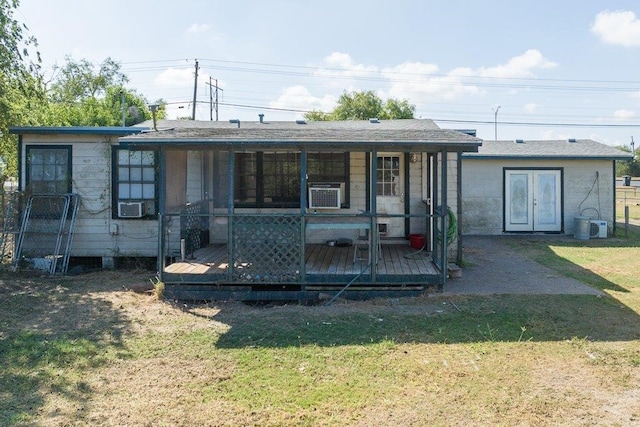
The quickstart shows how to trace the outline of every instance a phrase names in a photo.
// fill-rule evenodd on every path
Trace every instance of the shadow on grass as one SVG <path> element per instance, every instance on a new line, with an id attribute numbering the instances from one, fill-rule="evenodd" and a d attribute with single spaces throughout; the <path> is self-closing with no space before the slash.
<path id="1" fill-rule="evenodd" d="M 600 260 L 590 260 L 593 262 L 622 269 L 633 262 L 635 251 L 640 250 L 640 226 L 629 225 L 625 233 L 624 224 L 618 224 L 616 235 L 612 238 L 602 239 L 578 240 L 564 236 L 553 238 L 542 236 L 536 236 L 510 239 L 510 245 L 536 262 L 554 270 L 566 277 L 571 278 L 600 290 L 627 293 L 632 292 L 629 288 L 614 282 L 559 255 L 555 249 L 561 247 L 576 251 L 584 251 L 586 259 L 593 256 L 585 253 L 592 249 L 603 249 L 612 248 L 629 249 L 633 251 L 628 253 L 629 257 L 625 259 L 619 259 L 614 255 L 609 255 Z"/>
<path id="2" fill-rule="evenodd" d="M 44 404 L 47 396 L 58 395 L 66 401 L 74 402 L 81 408 L 89 404 L 92 390 L 79 373 L 106 364 L 108 351 L 125 352 L 121 338 L 128 328 L 128 321 L 108 302 L 87 297 L 87 288 L 79 283 L 31 278 L 27 275 L 3 272 L 0 276 L 0 313 L 12 313 L 0 320 L 0 425 L 32 424 L 35 416 Z"/>
<path id="3" fill-rule="evenodd" d="M 640 317 L 632 310 L 607 296 L 582 295 L 500 295 L 502 296 L 432 297 L 426 304 L 386 306 L 341 305 L 337 307 L 264 308 L 248 310 L 240 316 L 235 311 L 227 314 L 223 309 L 215 319 L 231 326 L 230 330 L 221 337 L 216 345 L 220 348 L 264 347 L 364 345 L 386 341 L 398 343 L 472 343 L 494 341 L 506 342 L 533 341 L 558 341 L 576 338 L 584 338 L 595 341 L 627 341 L 640 339 Z"/>
<path id="4" fill-rule="evenodd" d="M 525 294 L 521 295 L 447 296 L 402 300 L 402 304 L 393 306 L 346 304 L 333 307 L 278 308 L 249 310 L 240 317 L 222 310 L 215 319 L 231 326 L 230 330 L 219 339 L 217 346 L 221 348 L 266 347 L 282 347 L 306 345 L 330 346 L 371 344 L 389 340 L 398 343 L 456 343 L 540 341 L 559 341 L 577 338 L 595 341 L 631 341 L 640 339 L 640 317 L 637 312 L 609 295 L 561 295 Z M 569 261 L 553 251 L 551 246 L 636 248 L 640 240 L 640 227 L 635 227 L 630 238 L 601 239 L 584 242 L 562 236 L 506 236 L 502 239 L 526 256 L 562 274 L 599 289 L 629 293 L 629 289 Z"/>

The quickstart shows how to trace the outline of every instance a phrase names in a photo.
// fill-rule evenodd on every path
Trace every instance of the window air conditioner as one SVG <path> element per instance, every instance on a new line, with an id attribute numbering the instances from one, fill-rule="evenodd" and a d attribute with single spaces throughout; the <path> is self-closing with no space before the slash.
<path id="1" fill-rule="evenodd" d="M 590 238 L 607 238 L 608 229 L 608 225 L 607 221 L 601 220 L 590 220 Z"/>
<path id="2" fill-rule="evenodd" d="M 339 182 L 338 184 L 310 184 L 309 191 L 309 208 L 316 209 L 340 209 L 341 205 L 341 190 Z"/>
<path id="3" fill-rule="evenodd" d="M 146 215 L 145 202 L 118 202 L 118 218 L 141 218 Z"/>

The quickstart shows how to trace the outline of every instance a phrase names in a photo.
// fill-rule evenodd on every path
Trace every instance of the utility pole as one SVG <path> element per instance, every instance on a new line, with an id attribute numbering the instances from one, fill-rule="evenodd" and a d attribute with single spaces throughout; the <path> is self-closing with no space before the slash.
<path id="1" fill-rule="evenodd" d="M 195 71 L 194 88 L 193 103 L 192 116 L 192 120 L 195 120 L 196 116 L 196 108 L 197 92 L 198 72 L 199 68 L 199 64 L 197 60 L 195 62 Z"/>
<path id="2" fill-rule="evenodd" d="M 208 84 L 210 88 L 210 120 L 213 121 L 213 114 L 214 106 L 215 104 L 216 121 L 218 121 L 218 90 L 223 91 L 223 89 L 218 86 L 218 81 L 219 80 L 215 79 L 215 85 L 212 81 L 212 77 L 208 78 L 210 80 Z M 215 87 L 215 103 L 213 97 L 213 90 Z"/>
<path id="3" fill-rule="evenodd" d="M 497 141 L 497 120 L 498 110 L 502 107 L 500 106 L 501 105 L 497 106 L 494 112 L 494 141 Z"/>

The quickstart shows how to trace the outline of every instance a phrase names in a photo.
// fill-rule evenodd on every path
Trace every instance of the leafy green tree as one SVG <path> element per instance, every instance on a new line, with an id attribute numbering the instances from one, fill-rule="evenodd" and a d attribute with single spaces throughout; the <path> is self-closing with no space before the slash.
<path id="1" fill-rule="evenodd" d="M 624 160 L 616 162 L 616 175 L 619 177 L 626 175 L 636 177 L 640 176 L 640 160 L 638 156 L 638 152 L 639 150 L 635 150 L 634 158 L 630 160 Z M 617 148 L 627 152 L 632 152 L 627 146 L 618 146 Z"/>
<path id="2" fill-rule="evenodd" d="M 67 56 L 65 65 L 59 69 L 59 75 L 51 86 L 50 95 L 51 125 L 102 126 L 122 126 L 122 111 L 124 107 L 125 126 L 131 126 L 151 118 L 151 113 L 147 105 L 146 99 L 135 91 L 125 89 L 124 85 L 128 80 L 127 76 L 121 72 L 119 63 L 108 57 L 97 69 L 92 63 L 84 59 L 76 62 Z M 159 113 L 159 118 L 163 118 L 164 108 Z"/>
<path id="3" fill-rule="evenodd" d="M 372 118 L 376 118 L 388 120 L 395 119 L 409 119 L 414 118 L 415 109 L 415 105 L 410 104 L 407 99 L 401 100 L 390 98 L 385 102 L 372 91 L 352 92 L 344 92 L 339 99 L 335 108 L 332 112 L 326 113 L 315 110 L 305 114 L 305 118 L 310 121 L 343 120 L 366 120 Z"/>
<path id="4" fill-rule="evenodd" d="M 5 174 L 15 176 L 17 169 L 16 146 L 16 136 L 8 134 L 8 125 L 23 122 L 23 117 L 38 109 L 44 97 L 40 76 L 40 55 L 37 49 L 38 44 L 36 38 L 28 35 L 28 28 L 16 20 L 13 15 L 19 4 L 19 0 L 0 0 L 0 153 L 7 165 Z M 35 48 L 35 55 L 30 54 Z"/>
<path id="5" fill-rule="evenodd" d="M 85 59 L 75 61 L 67 55 L 65 65 L 61 67 L 57 67 L 55 71 L 59 76 L 51 86 L 50 97 L 53 102 L 81 102 L 87 99 L 100 97 L 105 95 L 108 89 L 114 87 L 121 87 L 128 82 L 128 78 L 120 70 L 120 66 L 117 62 L 110 58 L 105 59 L 96 72 L 93 64 Z"/>

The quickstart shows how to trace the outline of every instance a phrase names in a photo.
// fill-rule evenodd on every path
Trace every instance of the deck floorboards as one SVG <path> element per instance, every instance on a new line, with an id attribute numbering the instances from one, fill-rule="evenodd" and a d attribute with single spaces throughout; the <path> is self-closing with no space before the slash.
<path id="1" fill-rule="evenodd" d="M 340 247 L 315 244 L 309 244 L 306 248 L 306 274 L 311 275 L 342 275 L 357 274 L 367 267 L 367 259 L 353 262 L 353 255 L 354 247 Z M 416 251 L 408 245 L 396 244 L 382 245 L 381 249 L 382 254 L 378 261 L 377 268 L 377 275 L 433 275 L 438 274 L 427 252 Z M 224 274 L 228 268 L 227 245 L 210 245 L 196 251 L 190 259 L 176 261 L 165 267 L 164 272 L 174 274 Z M 363 254 L 366 259 L 366 251 Z"/>

